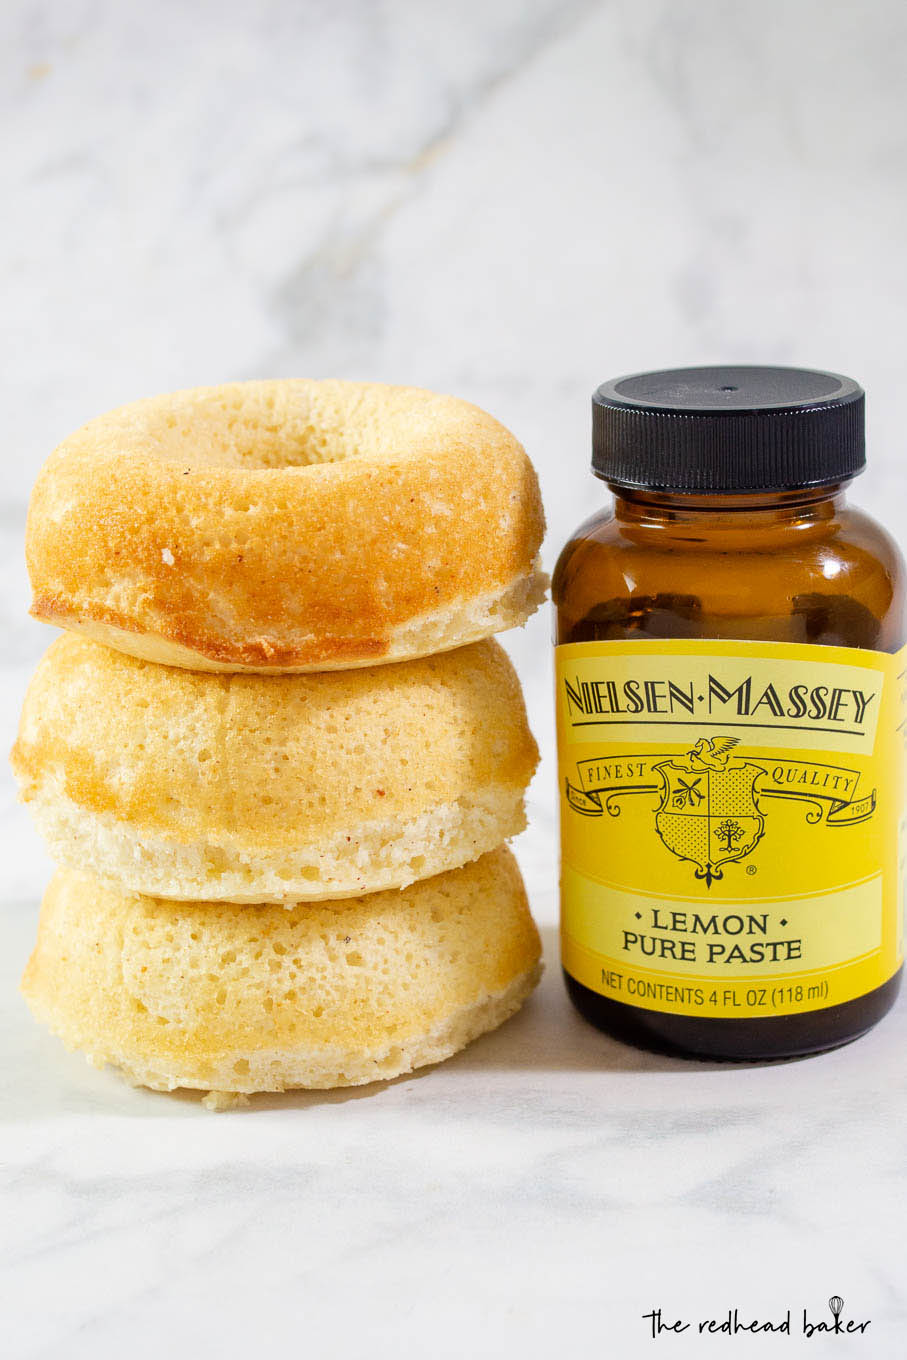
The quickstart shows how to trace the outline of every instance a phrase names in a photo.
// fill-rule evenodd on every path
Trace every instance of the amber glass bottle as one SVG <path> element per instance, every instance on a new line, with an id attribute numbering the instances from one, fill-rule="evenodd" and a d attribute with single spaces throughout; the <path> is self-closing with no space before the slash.
<path id="1" fill-rule="evenodd" d="M 702 1058 L 761 1059 L 820 1051 L 855 1038 L 886 1014 L 899 986 L 901 957 L 902 671 L 905 624 L 904 568 L 896 546 L 877 522 L 846 503 L 845 487 L 864 466 L 862 390 L 848 378 L 802 370 L 735 367 L 646 373 L 603 385 L 593 397 L 594 472 L 609 485 L 615 500 L 580 527 L 560 555 L 555 574 L 558 735 L 562 815 L 562 946 L 567 987 L 580 1012 L 602 1030 L 643 1046 Z"/>

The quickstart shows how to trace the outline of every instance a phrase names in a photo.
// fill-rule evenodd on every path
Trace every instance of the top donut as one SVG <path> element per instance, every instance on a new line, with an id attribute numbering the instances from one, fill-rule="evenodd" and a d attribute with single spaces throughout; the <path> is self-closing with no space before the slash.
<path id="1" fill-rule="evenodd" d="M 173 393 L 127 405 L 88 423 L 62 443 L 45 463 L 33 491 L 27 525 L 27 556 L 36 618 L 73 630 L 141 658 L 192 669 L 273 673 L 340 669 L 405 659 L 450 649 L 524 622 L 542 600 L 545 583 L 536 566 L 544 523 L 536 475 L 520 443 L 492 417 L 465 401 L 419 389 L 341 381 L 249 381 Z"/>

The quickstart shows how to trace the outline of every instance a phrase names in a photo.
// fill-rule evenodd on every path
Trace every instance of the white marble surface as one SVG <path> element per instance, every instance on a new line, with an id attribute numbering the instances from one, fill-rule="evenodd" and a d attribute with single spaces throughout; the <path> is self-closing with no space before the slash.
<path id="1" fill-rule="evenodd" d="M 6 739 L 46 631 L 28 621 L 20 539 L 28 490 L 40 460 L 66 431 L 103 408 L 158 390 L 242 376 L 337 374 L 417 383 L 470 396 L 516 429 L 539 465 L 549 514 L 548 560 L 598 493 L 586 473 L 589 395 L 597 380 L 632 368 L 720 360 L 802 362 L 852 372 L 869 388 L 871 472 L 857 493 L 906 540 L 902 365 L 905 292 L 907 12 L 894 0 L 855 6 L 823 0 L 461 0 L 456 6 L 406 0 L 155 1 L 9 0 L 0 8 L 4 205 L 0 225 L 4 333 L 0 515 L 0 701 Z M 194 1100 L 134 1092 L 85 1065 L 32 1025 L 16 992 L 49 862 L 6 780 L 0 798 L 2 1025 L 0 1354 L 20 1359 L 292 1352 L 316 1357 L 554 1355 L 575 1346 L 612 1356 L 770 1354 L 903 1356 L 907 1323 L 901 1254 L 905 1177 L 905 1005 L 859 1045 L 808 1062 L 748 1068 L 689 1065 L 641 1055 L 601 1038 L 570 1013 L 557 976 L 547 619 L 510 639 L 546 758 L 531 795 L 532 826 L 518 846 L 550 961 L 541 991 L 518 1019 L 442 1068 L 363 1093 L 260 1100 L 247 1110 L 213 1117 Z M 673 1317 L 824 1311 L 831 1292 L 872 1325 L 866 1338 L 649 1338 L 640 1314 L 659 1304 Z"/>

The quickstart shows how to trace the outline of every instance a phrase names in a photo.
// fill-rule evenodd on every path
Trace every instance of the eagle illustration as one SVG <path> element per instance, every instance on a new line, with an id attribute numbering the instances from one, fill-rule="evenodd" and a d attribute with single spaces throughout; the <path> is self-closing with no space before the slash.
<path id="1" fill-rule="evenodd" d="M 696 743 L 693 749 L 687 753 L 690 764 L 690 768 L 698 770 L 720 770 L 727 767 L 730 752 L 738 743 L 739 739 L 731 736 L 717 736 L 713 738 L 700 738 Z"/>

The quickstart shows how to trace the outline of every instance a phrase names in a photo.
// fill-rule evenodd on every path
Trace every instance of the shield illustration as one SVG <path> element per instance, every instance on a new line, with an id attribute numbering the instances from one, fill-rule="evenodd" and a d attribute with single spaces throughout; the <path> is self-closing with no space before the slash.
<path id="1" fill-rule="evenodd" d="M 710 885 L 712 881 L 723 877 L 721 865 L 742 859 L 751 852 L 763 834 L 764 820 L 757 803 L 754 787 L 756 778 L 764 772 L 759 767 L 740 760 L 732 760 L 723 769 L 695 768 L 669 760 L 657 766 L 663 781 L 662 801 L 656 814 L 656 828 L 662 841 L 673 854 L 696 865 L 695 876 Z"/>

